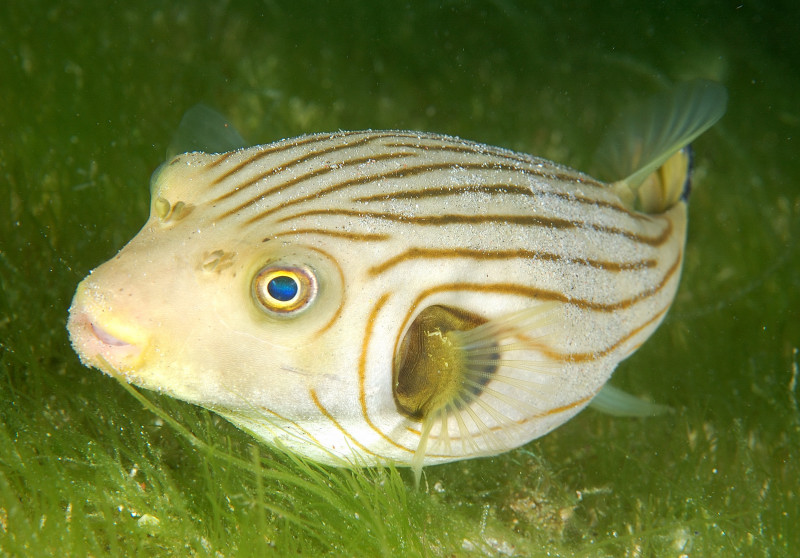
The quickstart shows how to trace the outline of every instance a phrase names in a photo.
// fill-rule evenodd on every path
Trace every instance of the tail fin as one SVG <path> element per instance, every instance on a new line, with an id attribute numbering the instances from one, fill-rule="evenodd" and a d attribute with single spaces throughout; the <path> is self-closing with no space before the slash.
<path id="1" fill-rule="evenodd" d="M 662 212 L 678 202 L 683 193 L 690 165 L 690 156 L 685 147 L 719 120 L 725 112 L 727 103 L 727 91 L 722 85 L 704 80 L 694 80 L 677 86 L 629 109 L 612 125 L 597 154 L 610 177 L 625 177 L 612 184 L 622 200 L 631 206 L 649 213 Z"/>

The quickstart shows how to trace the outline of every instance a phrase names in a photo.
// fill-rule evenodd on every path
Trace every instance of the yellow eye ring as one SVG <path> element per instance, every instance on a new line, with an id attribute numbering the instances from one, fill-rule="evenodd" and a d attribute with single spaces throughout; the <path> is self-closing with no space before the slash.
<path id="1" fill-rule="evenodd" d="M 286 315 L 296 313 L 308 306 L 315 297 L 317 292 L 317 283 L 314 274 L 307 268 L 299 267 L 270 265 L 261 269 L 255 276 L 252 283 L 252 293 L 254 298 L 263 309 L 269 312 Z"/>

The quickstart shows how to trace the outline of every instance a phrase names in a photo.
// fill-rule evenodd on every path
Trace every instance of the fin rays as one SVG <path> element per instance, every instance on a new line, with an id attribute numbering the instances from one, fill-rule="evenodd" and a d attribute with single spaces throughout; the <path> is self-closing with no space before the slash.
<path id="1" fill-rule="evenodd" d="M 724 87 L 716 83 L 699 79 L 678 85 L 640 104 L 633 105 L 612 125 L 597 153 L 597 160 L 607 178 L 618 180 L 611 185 L 625 203 L 631 206 L 638 206 L 650 213 L 663 211 L 680 199 L 682 184 L 667 195 L 664 202 L 651 207 L 643 206 L 637 202 L 638 191 L 647 178 L 678 152 L 717 122 L 725 113 L 727 102 L 727 92 Z"/>
<path id="2" fill-rule="evenodd" d="M 411 463 L 417 483 L 426 455 L 452 455 L 453 444 L 461 444 L 461 455 L 480 455 L 499 452 L 514 445 L 508 435 L 510 431 L 543 410 L 548 394 L 552 392 L 548 384 L 558 372 L 541 352 L 559 319 L 560 303 L 546 302 L 520 312 L 488 322 L 468 330 L 448 330 L 443 335 L 461 357 L 457 387 L 453 388 L 447 397 L 440 402 L 425 409 L 422 414 L 420 439 Z"/>

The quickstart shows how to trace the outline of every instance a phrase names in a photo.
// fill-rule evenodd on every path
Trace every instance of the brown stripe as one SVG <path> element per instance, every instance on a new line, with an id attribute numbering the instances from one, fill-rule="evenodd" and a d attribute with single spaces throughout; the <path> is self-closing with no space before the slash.
<path id="1" fill-rule="evenodd" d="M 365 386 L 366 378 L 366 365 L 367 355 L 374 329 L 375 322 L 380 311 L 388 300 L 391 294 L 385 292 L 373 307 L 368 318 L 363 337 L 361 352 L 358 364 L 359 400 L 363 417 L 366 423 L 385 440 L 397 448 L 413 453 L 415 451 L 399 444 L 387 435 L 374 424 L 369 417 L 366 399 L 366 390 Z"/>
<path id="2" fill-rule="evenodd" d="M 210 169 L 220 165 L 237 151 L 230 151 L 222 154 L 213 161 L 206 166 Z"/>
<path id="3" fill-rule="evenodd" d="M 507 183 L 498 183 L 489 185 L 475 185 L 428 188 L 420 190 L 408 190 L 353 198 L 352 201 L 357 202 L 393 201 L 398 200 L 420 200 L 429 198 L 455 196 L 467 193 L 483 193 L 491 195 L 519 195 L 534 198 L 541 196 L 550 196 L 569 202 L 575 202 L 585 205 L 600 207 L 610 209 L 640 220 L 652 220 L 652 216 L 629 209 L 618 203 L 570 193 L 534 189 L 533 185 L 529 186 Z M 608 193 L 613 194 L 606 185 L 599 188 Z"/>
<path id="4" fill-rule="evenodd" d="M 511 283 L 482 284 L 478 283 L 454 283 L 435 286 L 424 291 L 417 297 L 417 301 L 436 293 L 443 292 L 464 290 L 522 296 L 543 301 L 555 301 L 573 305 L 579 308 L 600 312 L 610 312 L 627 308 L 655 294 L 662 289 L 679 267 L 681 260 L 681 253 L 665 273 L 661 281 L 656 285 L 637 294 L 632 297 L 611 303 L 604 303 L 583 299 L 574 299 L 560 292 L 547 290 Z"/>
<path id="5" fill-rule="evenodd" d="M 309 431 L 302 427 L 297 423 L 266 407 L 260 406 L 259 410 L 273 415 L 283 422 L 290 424 L 295 428 L 301 432 L 315 444 L 322 449 L 333 456 L 336 456 L 331 451 L 317 440 Z M 281 428 L 285 432 L 289 431 L 285 428 Z"/>
<path id="6" fill-rule="evenodd" d="M 590 395 L 564 405 L 552 408 L 546 410 L 513 422 L 516 425 L 523 425 L 533 420 L 568 411 L 589 402 L 597 393 Z M 665 314 L 668 310 L 671 303 L 652 318 L 627 334 L 617 342 L 608 348 L 598 353 L 584 353 L 587 355 L 593 355 L 595 358 L 588 358 L 583 360 L 592 360 L 607 355 Z M 559 360 L 567 360 L 572 361 L 577 360 L 572 358 L 561 358 L 565 355 L 559 355 L 555 353 L 550 353 L 544 352 L 550 357 Z M 490 427 L 490 431 L 495 432 L 506 428 L 506 424 Z M 407 426 L 408 431 L 419 436 L 421 431 Z M 460 436 L 449 436 L 450 440 L 454 442 L 461 440 Z M 431 457 L 449 457 L 448 455 L 428 454 Z M 430 440 L 438 440 L 440 436 L 431 435 Z M 453 454 L 453 456 L 461 454 Z"/>
<path id="7" fill-rule="evenodd" d="M 212 186 L 216 185 L 251 164 L 270 155 L 295 148 L 305 145 L 322 142 L 337 138 L 363 134 L 365 132 L 359 131 L 354 131 L 350 132 L 344 132 L 337 134 L 324 134 L 305 136 L 300 136 L 284 142 L 271 144 L 265 146 L 261 146 L 256 153 L 244 161 L 237 164 L 215 179 L 209 184 Z"/>
<path id="8" fill-rule="evenodd" d="M 243 161 L 238 163 L 230 168 L 210 182 L 210 186 L 215 186 L 232 176 L 244 168 L 256 162 L 273 154 L 319 140 L 320 139 L 310 135 L 307 139 L 294 141 L 290 143 L 274 144 L 262 147 L 255 153 L 251 156 Z"/>
<path id="9" fill-rule="evenodd" d="M 464 170 L 479 170 L 485 172 L 497 171 L 520 172 L 524 174 L 536 174 L 532 171 L 521 169 L 514 166 L 495 163 L 456 163 L 451 161 L 414 167 L 403 166 L 402 168 L 373 175 L 367 175 L 347 180 L 302 197 L 291 200 L 258 214 L 246 222 L 250 224 L 273 213 L 287 208 L 293 205 L 313 199 L 318 199 L 330 193 L 354 186 L 387 179 L 400 178 L 405 178 L 439 170 L 453 169 Z M 225 214 L 223 218 L 261 199 L 263 195 Z M 400 152 L 404 154 L 385 154 L 384 158 L 407 156 L 414 156 L 414 153 Z M 350 160 L 338 166 L 339 168 L 353 164 Z M 307 178 L 300 177 L 294 183 Z M 377 156 L 365 159 L 377 159 Z M 543 173 L 536 176 L 547 176 Z"/>
<path id="10" fill-rule="evenodd" d="M 400 142 L 387 143 L 383 145 L 394 147 L 413 148 L 428 152 L 434 151 L 441 152 L 451 152 L 472 155 L 480 155 L 512 161 L 526 166 L 526 168 L 521 168 L 516 164 L 508 170 L 515 170 L 526 174 L 530 173 L 539 176 L 543 176 L 572 183 L 585 184 L 602 187 L 604 184 L 588 176 L 573 170 L 558 166 L 548 160 L 538 159 L 526 154 L 498 148 L 484 144 L 448 137 L 444 137 L 440 139 L 460 141 L 460 143 L 443 143 L 435 145 Z M 457 162 L 453 165 L 458 166 Z"/>
<path id="11" fill-rule="evenodd" d="M 477 185 L 455 186 L 435 188 L 427 188 L 420 190 L 412 190 L 396 191 L 390 193 L 356 197 L 351 200 L 357 202 L 392 201 L 401 200 L 419 200 L 429 198 L 450 196 L 474 192 L 493 194 L 511 194 L 531 196 L 535 195 L 530 187 L 511 184 L 500 183 L 488 185 Z"/>
<path id="12" fill-rule="evenodd" d="M 391 236 L 387 234 L 355 233 L 316 228 L 306 228 L 302 229 L 294 229 L 277 233 L 264 240 L 285 236 L 290 236 L 308 234 L 319 235 L 356 241 L 373 242 L 389 240 Z"/>
<path id="13" fill-rule="evenodd" d="M 644 329 L 660 319 L 664 316 L 671 306 L 671 300 L 668 305 L 660 311 L 655 314 L 647 321 L 632 330 L 613 344 L 599 351 L 587 353 L 560 353 L 555 351 L 543 349 L 542 352 L 551 359 L 566 362 L 580 362 L 593 361 L 606 356 L 616 350 L 623 344 L 632 338 Z"/>
<path id="14" fill-rule="evenodd" d="M 369 269 L 369 274 L 374 276 L 384 272 L 392 267 L 413 259 L 435 259 L 466 258 L 480 260 L 509 259 L 514 258 L 548 261 L 563 261 L 613 272 L 647 269 L 657 265 L 657 261 L 653 259 L 642 260 L 633 262 L 616 262 L 577 258 L 572 258 L 549 252 L 525 250 L 486 251 L 462 248 L 444 249 L 411 248 L 398 255 L 383 262 Z"/>
<path id="15" fill-rule="evenodd" d="M 314 251 L 322 255 L 330 261 L 335 267 L 339 276 L 342 287 L 339 296 L 339 304 L 337 310 L 327 323 L 321 328 L 316 331 L 313 338 L 316 339 L 329 329 L 340 317 L 347 302 L 347 291 L 344 273 L 342 268 L 338 261 L 329 253 L 321 249 L 311 246 L 305 246 L 306 249 Z"/>
<path id="16" fill-rule="evenodd" d="M 523 421 L 515 421 L 519 424 L 523 424 L 533 419 L 543 418 L 549 416 L 570 410 L 591 400 L 596 394 L 592 394 L 592 395 L 584 397 L 578 400 L 565 405 L 553 408 L 547 410 L 522 420 Z"/>
<path id="17" fill-rule="evenodd" d="M 301 156 L 287 161 L 282 161 L 268 170 L 244 182 L 232 186 L 231 189 L 217 197 L 212 202 L 219 202 L 247 189 L 267 177 L 277 175 L 300 164 L 338 151 L 345 150 L 363 145 L 384 137 L 380 135 L 372 135 L 347 143 L 338 143 L 316 151 L 308 152 Z M 405 156 L 413 157 L 417 154 L 410 152 L 400 152 L 404 154 L 392 152 L 375 154 L 357 159 L 349 159 L 333 167 L 324 165 L 319 169 L 328 171 L 373 160 L 389 159 Z M 236 171 L 260 159 L 260 157 L 255 157 L 250 160 L 237 166 Z M 276 153 L 274 148 L 265 152 L 264 156 Z M 215 180 L 212 186 L 227 177 L 227 176 Z M 306 176 L 310 178 L 316 174 L 312 173 Z M 286 150 L 284 145 L 281 150 Z M 297 147 L 293 145 L 289 147 Z"/>
<path id="18" fill-rule="evenodd" d="M 280 183 L 217 217 L 216 222 L 221 221 L 262 200 L 289 187 L 322 175 L 338 171 L 345 167 L 356 166 L 366 163 L 403 158 L 413 156 L 413 153 L 401 152 L 391 152 L 393 153 L 375 154 L 355 159 L 350 159 L 343 163 L 330 166 L 324 166 Z M 234 189 L 214 200 L 216 202 L 235 194 L 275 171 L 270 171 Z M 319 197 L 338 188 L 328 189 L 300 198 L 300 201 Z M 274 207 L 262 216 L 282 208 L 299 202 L 297 198 Z M 279 167 L 278 172 L 282 171 L 290 167 Z M 248 223 L 256 219 L 248 220 Z"/>
<path id="19" fill-rule="evenodd" d="M 679 252 L 675 261 L 665 273 L 661 281 L 653 287 L 643 291 L 633 297 L 613 303 L 602 303 L 581 299 L 572 299 L 560 292 L 544 290 L 513 283 L 493 283 L 485 284 L 460 282 L 443 284 L 428 288 L 420 293 L 409 307 L 402 324 L 398 329 L 393 350 L 396 355 L 400 344 L 400 339 L 415 311 L 424 299 L 441 292 L 469 291 L 520 296 L 545 301 L 555 301 L 576 306 L 580 308 L 600 312 L 610 312 L 627 308 L 659 292 L 666 284 L 675 272 L 679 269 L 683 253 Z M 569 360 L 569 355 L 556 354 L 553 358 L 559 360 Z"/>
<path id="20" fill-rule="evenodd" d="M 319 399 L 313 387 L 309 392 L 314 403 L 322 414 L 333 423 L 335 427 L 363 451 L 371 455 L 384 459 L 386 458 L 372 451 L 363 445 L 354 437 L 342 427 L 338 421 L 333 416 L 323 405 Z"/>
<path id="21" fill-rule="evenodd" d="M 580 228 L 610 234 L 622 236 L 638 243 L 656 246 L 663 244 L 669 237 L 672 231 L 672 224 L 670 220 L 666 220 L 666 225 L 661 233 L 655 236 L 646 236 L 619 228 L 588 224 L 580 221 L 555 218 L 541 217 L 533 215 L 458 215 L 452 214 L 419 216 L 415 217 L 394 213 L 359 211 L 339 209 L 320 209 L 297 213 L 280 219 L 281 223 L 304 217 L 317 215 L 342 216 L 377 219 L 423 226 L 441 226 L 455 224 L 481 224 L 492 223 L 513 225 L 534 226 L 558 229 L 569 229 Z M 248 224 L 292 204 L 288 203 L 271 209 L 247 221 Z M 317 196 L 307 196 L 307 200 Z"/>
<path id="22" fill-rule="evenodd" d="M 435 144 L 418 142 L 414 143 L 404 142 L 388 142 L 383 145 L 394 147 L 414 148 L 428 152 L 449 152 L 498 158 L 528 165 L 535 165 L 538 161 L 534 160 L 529 155 L 463 139 L 453 136 L 437 136 L 433 135 L 420 138 L 426 140 L 439 142 Z M 541 161 L 546 163 L 550 161 Z"/>
<path id="23" fill-rule="evenodd" d="M 330 193 L 349 187 L 391 178 L 403 178 L 435 170 L 453 167 L 450 163 L 435 165 L 425 165 L 417 167 L 403 167 L 398 169 L 377 174 L 357 177 L 333 185 L 308 195 L 290 200 L 260 213 L 248 220 L 245 224 L 251 224 L 276 212 L 285 209 L 290 206 L 314 199 L 318 199 Z M 356 162 L 361 163 L 375 158 L 373 157 L 346 162 L 347 167 Z M 222 216 L 225 217 L 241 208 L 236 209 Z M 387 154 L 387 158 L 396 154 Z M 406 152 L 403 156 L 410 156 Z M 354 214 L 359 214 L 359 212 L 350 212 Z M 299 177 L 305 179 L 311 177 Z M 329 170 L 339 170 L 337 169 L 325 169 Z"/>
<path id="24" fill-rule="evenodd" d="M 387 179 L 405 178 L 439 170 L 455 168 L 451 162 L 447 162 L 413 167 L 404 166 L 401 168 L 372 175 L 359 176 L 333 185 L 308 195 L 291 200 L 262 212 L 248 220 L 246 224 L 250 224 L 280 210 L 313 199 L 318 199 L 330 193 L 350 187 Z M 458 166 L 459 169 L 475 169 L 488 170 L 484 164 L 463 164 Z M 353 161 L 347 161 L 346 166 L 352 165 Z M 406 153 L 402 156 L 414 156 Z"/>
<path id="25" fill-rule="evenodd" d="M 587 402 L 594 398 L 595 394 L 581 398 L 568 404 L 546 410 L 514 421 L 510 420 L 505 424 L 493 426 L 488 429 L 492 432 L 504 430 L 510 423 L 519 426 L 527 423 L 532 420 L 542 418 L 570 410 Z M 463 454 L 426 454 L 426 456 L 433 457 L 452 457 Z M 410 427 L 405 428 L 414 435 L 421 436 L 421 430 Z M 449 439 L 453 442 L 458 442 L 463 439 L 460 435 L 456 436 L 448 435 Z M 439 440 L 441 435 L 429 435 L 430 440 Z M 475 438 L 475 436 L 470 437 Z"/>

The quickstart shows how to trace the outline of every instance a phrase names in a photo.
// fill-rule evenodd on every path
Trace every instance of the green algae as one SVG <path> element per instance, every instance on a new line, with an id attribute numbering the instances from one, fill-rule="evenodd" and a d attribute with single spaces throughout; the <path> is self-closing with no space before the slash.
<path id="1" fill-rule="evenodd" d="M 800 253 L 800 163 L 795 145 L 800 118 L 795 99 L 800 81 L 793 5 L 642 4 L 576 2 L 558 8 L 519 2 L 431 3 L 231 3 L 113 6 L 98 2 L 29 3 L 0 6 L 0 193 L 0 552 L 10 555 L 155 555 L 240 556 L 290 553 L 347 555 L 784 556 L 800 546 L 798 500 L 800 421 L 797 392 L 800 340 Z M 624 105 L 670 82 L 694 77 L 714 78 L 727 86 L 731 100 L 726 118 L 695 143 L 696 170 L 683 282 L 676 302 L 661 330 L 615 373 L 614 384 L 672 407 L 676 413 L 653 419 L 619 419 L 587 411 L 549 436 L 502 456 L 427 468 L 418 492 L 408 472 L 377 468 L 356 472 L 329 470 L 262 446 L 209 412 L 151 394 L 144 395 L 191 433 L 175 429 L 108 377 L 82 367 L 70 348 L 63 325 L 74 286 L 93 267 L 112 256 L 145 221 L 149 181 L 185 108 L 204 101 L 226 113 L 250 142 L 264 142 L 305 132 L 368 128 L 406 128 L 448 133 L 541 155 L 588 171 L 605 126 Z"/>

